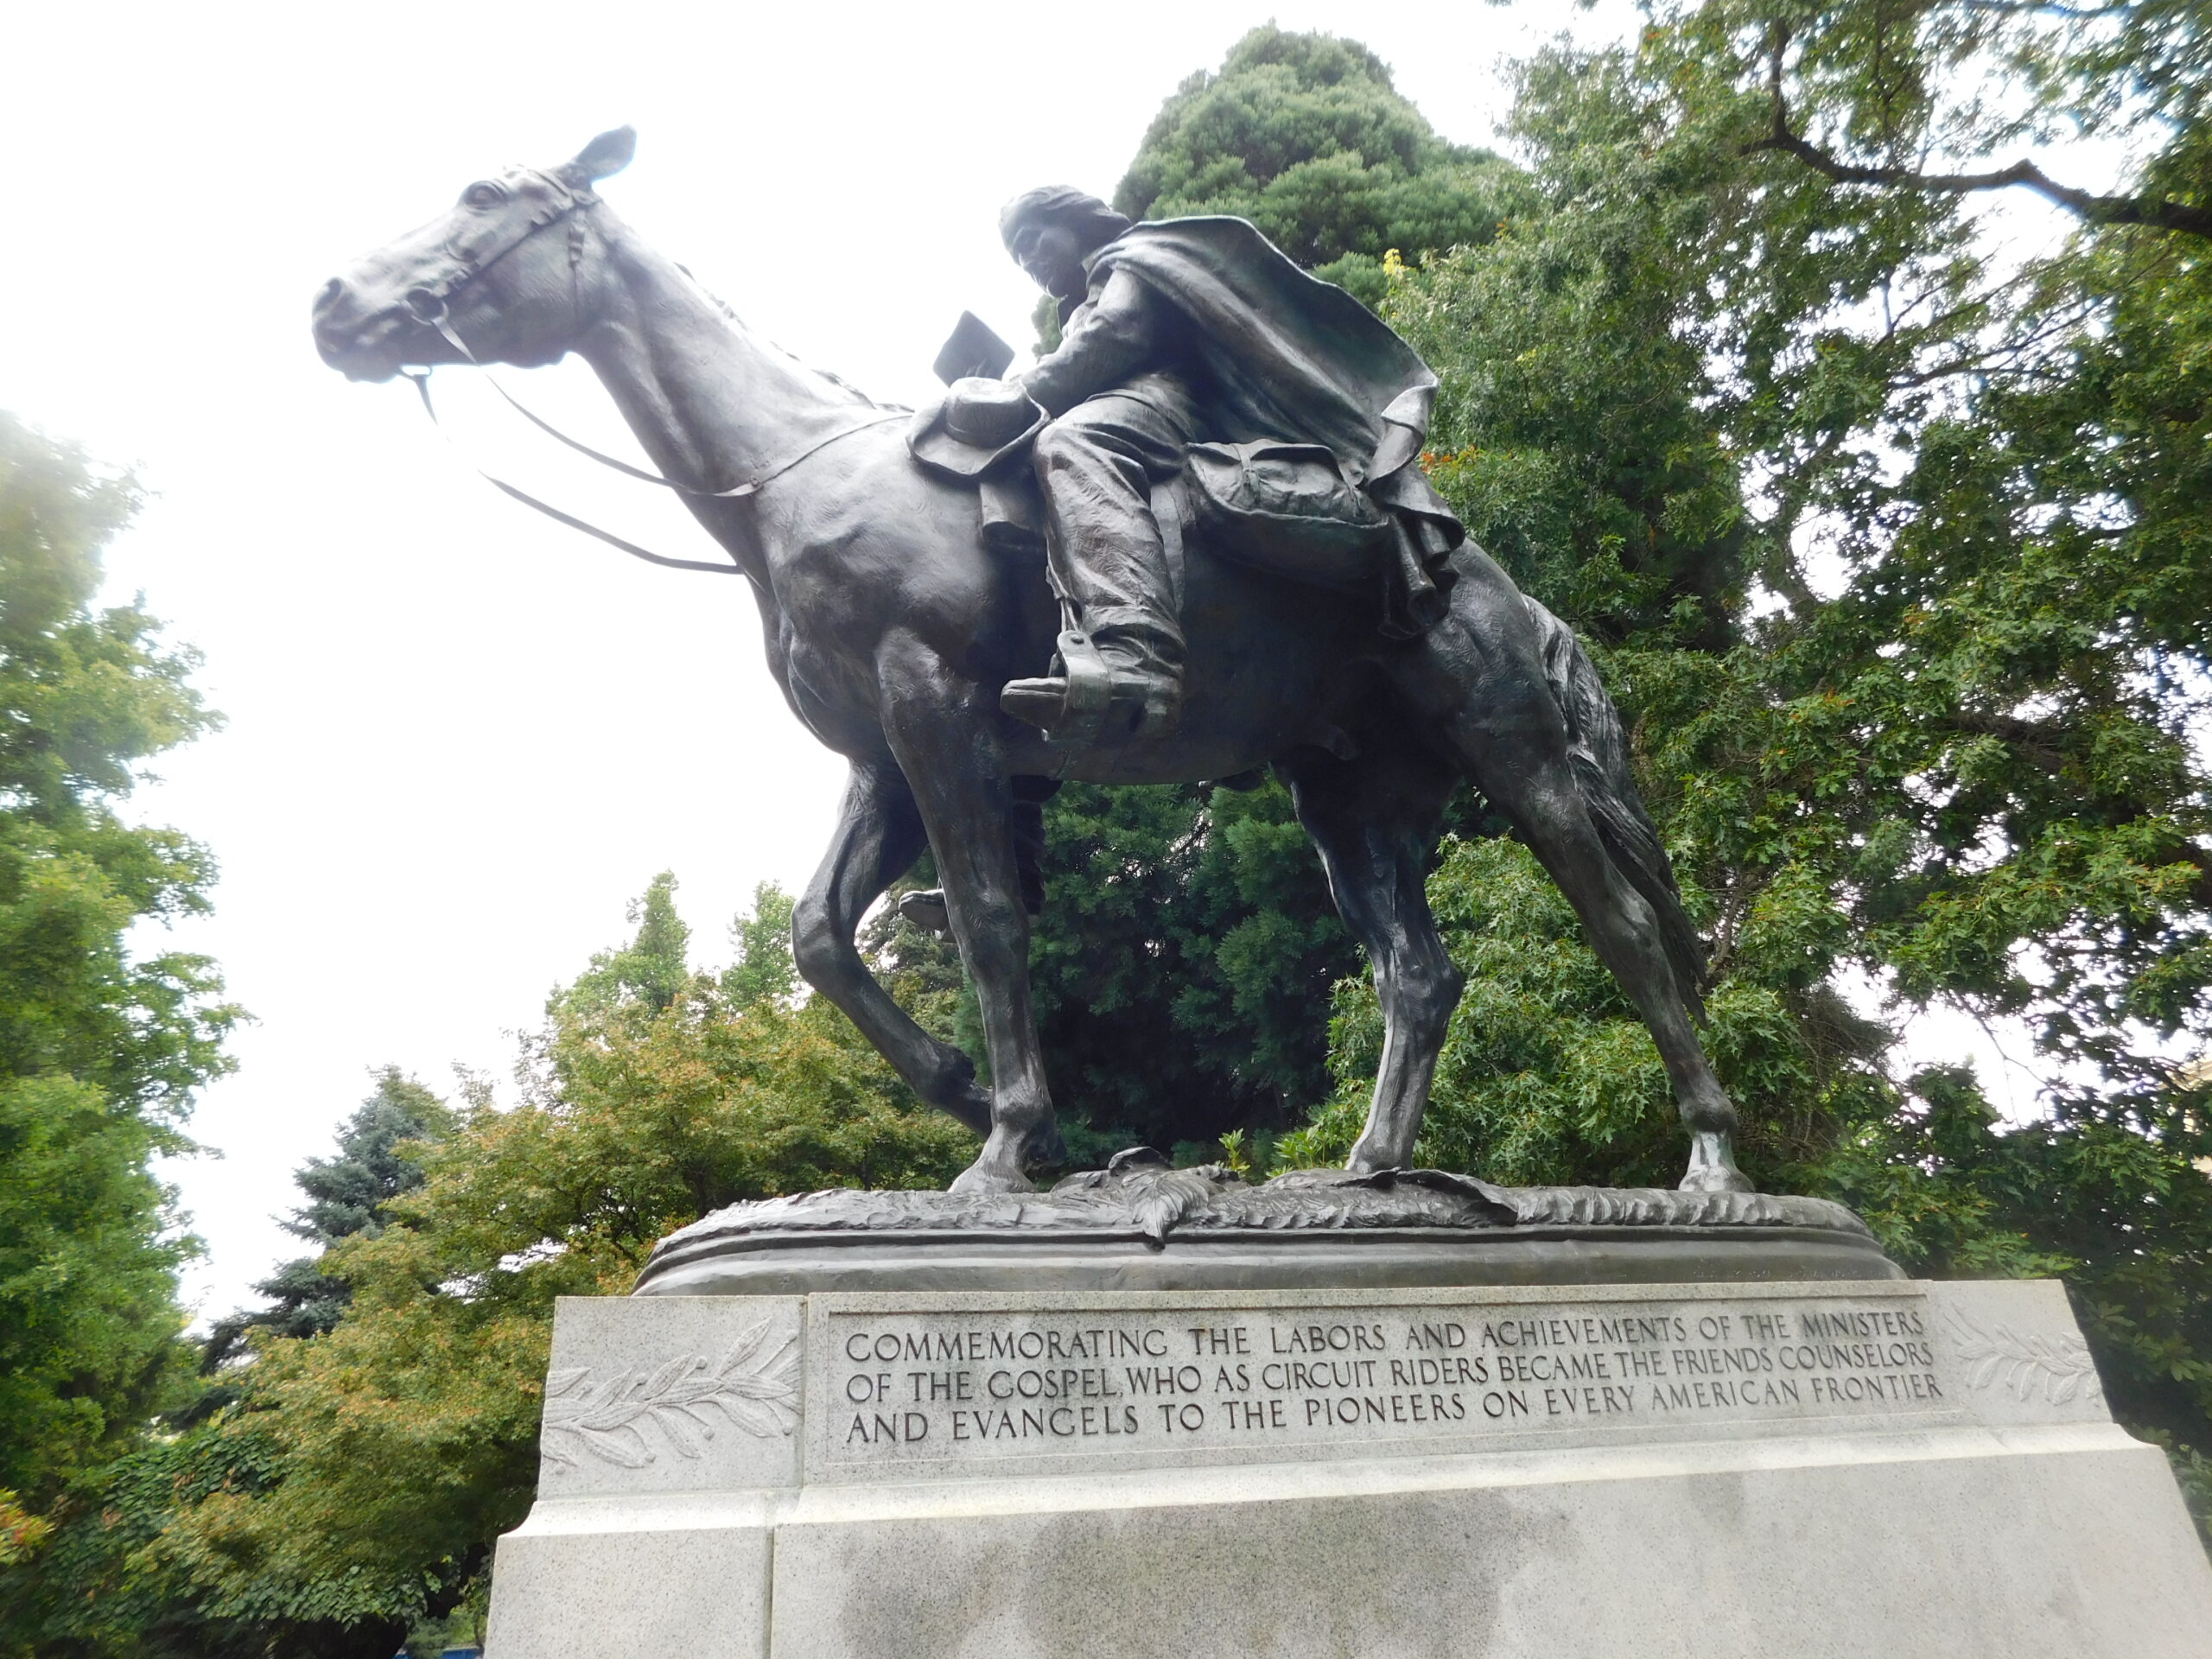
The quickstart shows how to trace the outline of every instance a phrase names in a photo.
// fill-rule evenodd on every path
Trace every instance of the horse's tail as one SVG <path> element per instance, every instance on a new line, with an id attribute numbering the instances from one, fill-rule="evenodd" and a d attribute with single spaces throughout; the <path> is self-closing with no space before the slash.
<path id="1" fill-rule="evenodd" d="M 1637 790 L 1628 763 L 1627 742 L 1618 712 L 1574 632 L 1537 601 L 1524 594 L 1523 601 L 1538 630 L 1546 681 L 1567 724 L 1573 775 L 1608 854 L 1654 911 L 1667 954 L 1688 1007 L 1700 1014 L 1707 952 L 1683 906 L 1669 858 Z"/>

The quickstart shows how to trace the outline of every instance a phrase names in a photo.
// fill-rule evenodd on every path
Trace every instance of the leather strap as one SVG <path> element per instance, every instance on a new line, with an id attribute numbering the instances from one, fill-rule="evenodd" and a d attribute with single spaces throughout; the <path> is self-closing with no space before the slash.
<path id="1" fill-rule="evenodd" d="M 753 479 L 728 489 L 712 492 L 696 490 L 609 456 L 559 430 L 517 400 L 474 354 L 452 325 L 442 304 L 431 325 L 465 360 L 480 370 L 503 399 L 531 423 L 571 449 L 633 479 L 699 499 L 732 499 L 748 496 L 830 444 L 863 429 L 907 418 L 905 411 L 884 413 L 833 433 Z M 639 559 L 668 568 L 722 574 L 742 574 L 741 566 L 680 559 L 655 553 L 554 507 L 480 467 L 473 467 L 483 478 L 512 499 L 565 525 Z M 429 391 L 430 371 L 402 371 L 415 385 L 427 414 L 448 441 Z"/>
<path id="2" fill-rule="evenodd" d="M 636 480 L 702 499 L 737 499 L 750 494 L 830 444 L 867 428 L 910 418 L 911 410 L 883 411 L 832 434 L 749 480 L 721 491 L 700 490 L 638 467 L 605 454 L 567 435 L 521 404 L 473 353 L 452 325 L 448 315 L 442 310 L 432 323 L 438 332 L 472 366 L 478 368 L 503 399 L 538 429 L 571 449 Z"/>
<path id="3" fill-rule="evenodd" d="M 658 554 L 556 509 L 472 463 L 472 469 L 509 497 L 567 526 L 582 532 L 641 560 L 669 568 L 717 574 L 745 574 L 734 561 L 726 564 L 680 559 Z M 450 435 L 445 433 L 430 397 L 429 372 L 403 372 L 416 388 L 429 416 L 448 443 L 454 442 Z"/>
<path id="4" fill-rule="evenodd" d="M 721 491 L 700 491 L 609 456 L 559 430 L 516 399 L 476 357 L 452 324 L 448 302 L 450 296 L 545 226 L 569 219 L 571 230 L 570 264 L 572 284 L 577 280 L 580 246 L 578 224 L 571 216 L 598 203 L 590 191 L 573 189 L 552 174 L 533 173 L 555 197 L 552 212 L 531 213 L 493 246 L 474 250 L 447 246 L 451 269 L 416 291 L 436 306 L 434 313 L 418 307 L 418 313 L 466 362 L 481 371 L 504 400 L 535 426 L 569 448 L 629 477 L 698 499 L 731 499 L 748 496 L 833 442 L 868 428 L 909 418 L 907 410 L 884 412 L 831 434 L 751 480 Z M 658 555 L 550 505 L 477 467 L 478 474 L 512 499 L 569 527 L 639 559 L 668 568 L 720 574 L 744 574 L 734 560 L 728 565 Z M 427 414 L 448 442 L 429 392 L 429 370 L 401 371 L 414 383 Z"/>

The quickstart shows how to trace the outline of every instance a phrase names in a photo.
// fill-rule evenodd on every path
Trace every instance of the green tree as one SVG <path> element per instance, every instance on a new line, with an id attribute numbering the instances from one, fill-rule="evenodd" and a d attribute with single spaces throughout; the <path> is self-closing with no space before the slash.
<path id="1" fill-rule="evenodd" d="M 151 1160 L 188 1148 L 182 1129 L 194 1089 L 229 1068 L 219 1045 L 238 1011 L 219 1001 L 220 982 L 205 957 L 171 953 L 135 957 L 124 938 L 136 924 L 203 912 L 213 866 L 206 851 L 174 830 L 134 826 L 120 812 L 146 760 L 208 728 L 213 721 L 188 683 L 195 655 L 162 645 L 154 620 L 136 604 L 95 610 L 104 546 L 130 518 L 139 498 L 129 479 L 100 472 L 79 452 L 0 414 L 0 1483 L 35 1515 L 57 1498 L 68 1480 L 137 1435 L 185 1362 L 175 1272 L 194 1248 Z"/>
<path id="2" fill-rule="evenodd" d="M 266 1656 L 315 1656 L 317 1659 L 390 1659 L 425 1599 L 427 1586 L 365 1582 L 359 1578 L 287 1582 L 264 1578 L 223 1593 L 212 1593 L 170 1545 L 169 1532 L 181 1515 L 219 1493 L 246 1496 L 267 1492 L 283 1478 L 283 1465 L 270 1440 L 219 1418 L 174 1433 L 152 1435 L 73 1484 L 66 1513 L 29 1570 L 0 1573 L 7 1618 L 0 1630 L 0 1653 L 53 1659 L 266 1659 Z"/>
<path id="3" fill-rule="evenodd" d="M 1386 293 L 1383 258 L 1394 249 L 1411 261 L 1451 247 L 1485 241 L 1522 191 L 1516 169 L 1488 151 L 1447 143 L 1394 86 L 1389 69 L 1367 48 L 1337 36 L 1282 30 L 1271 23 L 1249 32 L 1231 48 L 1218 73 L 1198 72 L 1173 93 L 1152 124 L 1115 196 L 1116 207 L 1136 219 L 1227 213 L 1248 219 L 1298 261 L 1373 305 Z"/>
<path id="4" fill-rule="evenodd" d="M 655 877 L 644 895 L 629 904 L 626 918 L 638 928 L 631 942 L 620 949 L 595 953 L 588 968 L 568 988 L 556 992 L 548 1013 L 588 1018 L 617 1007 L 649 1017 L 669 1007 L 688 981 L 689 930 L 675 910 L 674 897 L 677 882 L 672 873 L 664 872 Z"/>
<path id="5" fill-rule="evenodd" d="M 2212 1037 L 2212 824 L 2192 733 L 2207 686 L 2203 194 L 2205 31 L 2195 9 L 2145 3 L 2079 14 L 1981 1 L 1821 6 L 1715 1 L 1659 8 L 1633 48 L 1542 54 L 1522 67 L 1514 121 L 1536 200 L 1495 239 L 1401 275 L 1385 311 L 1444 375 L 1433 476 L 1520 582 L 1590 632 L 1634 725 L 1643 781 L 1715 946 L 1708 1042 L 1748 1118 L 1745 1163 L 1765 1185 L 1830 1192 L 1859 1206 L 1902 1262 L 1930 1273 L 2058 1272 L 2073 1289 L 2117 1411 L 2167 1442 L 2201 1497 L 2212 1438 L 2212 1205 L 2203 1085 L 2175 1065 Z M 1446 1053 L 1426 1153 L 1533 1179 L 1652 1179 L 1663 1173 L 1671 1116 L 1647 1045 L 1518 848 L 1456 846 L 1432 885 L 1458 957 L 1478 973 Z M 1855 969 L 1910 1007 L 1936 1001 L 2025 1024 L 2045 1056 L 2046 1116 L 2008 1129 L 1959 1067 L 1897 1076 L 1891 1035 L 1837 988 Z M 2089 194 L 2006 162 L 2008 146 L 2069 131 L 2133 137 L 2145 160 L 2119 191 Z M 1338 1098 L 1288 1152 L 1321 1157 L 1348 1141 L 1377 1030 L 1370 997 L 1354 985 L 1338 999 Z M 2052 197 L 2080 220 L 2065 245 L 2028 263 L 2001 255 L 1972 210 L 2012 188 Z"/>
<path id="6" fill-rule="evenodd" d="M 1033 950 L 1033 978 L 1052 1088 L 1071 1121 L 1071 1159 L 1092 1165 L 1132 1141 L 1193 1147 L 1241 1127 L 1273 1128 L 1326 1091 L 1325 1017 L 1331 985 L 1357 967 L 1357 956 L 1336 917 L 1316 858 L 1279 785 L 1258 790 L 1067 787 L 1048 805 L 1046 903 Z"/>
<path id="7" fill-rule="evenodd" d="M 228 1371 L 240 1399 L 187 1441 L 219 1478 L 183 1478 L 184 1501 L 152 1513 L 127 1552 L 92 1552 L 109 1608 L 132 1586 L 152 1585 L 146 1603 L 191 1601 L 209 1652 L 238 1632 L 278 1655 L 390 1651 L 399 1630 L 435 1638 L 448 1614 L 481 1601 L 493 1540 L 522 1519 L 536 1487 L 537 1431 L 554 1302 L 558 1295 L 625 1293 L 657 1239 L 723 1204 L 831 1185 L 944 1186 L 972 1156 L 971 1136 L 916 1100 L 854 1028 L 825 1000 L 798 998 L 788 939 L 789 899 L 765 885 L 734 929 L 738 958 L 719 976 L 692 970 L 666 875 L 631 907 L 633 937 L 549 998 L 547 1025 L 525 1044 L 517 1075 L 520 1101 L 502 1108 L 475 1086 L 451 1109 L 407 1095 L 401 1103 L 437 1132 L 388 1149 L 422 1173 L 375 1199 L 375 1222 L 340 1234 L 315 1266 L 347 1294 L 335 1324 L 311 1337 L 252 1330 L 251 1363 Z M 88 1654 L 129 1651 L 130 1608 L 98 1629 L 75 1604 L 48 1616 Z M 353 1206 L 371 1187 L 322 1179 L 353 1160 L 344 1155 L 304 1172 L 317 1185 L 302 1217 L 352 1222 L 359 1209 L 324 1211 L 325 1188 Z"/>
<path id="8" fill-rule="evenodd" d="M 773 883 L 763 882 L 755 887 L 751 911 L 741 914 L 732 925 L 733 960 L 720 977 L 720 993 L 731 1007 L 740 1011 L 766 1003 L 787 1002 L 799 988 L 791 944 L 794 900 Z"/>
<path id="9" fill-rule="evenodd" d="M 320 1257 L 345 1237 L 382 1230 L 389 1201 L 422 1184 L 421 1166 L 401 1148 L 404 1143 L 428 1140 L 451 1129 L 451 1114 L 435 1094 L 391 1065 L 377 1071 L 375 1090 L 339 1132 L 334 1157 L 310 1159 L 293 1177 L 307 1200 L 283 1224 L 288 1231 L 316 1245 L 316 1255 L 288 1260 L 255 1289 L 270 1301 L 264 1308 L 238 1312 L 214 1325 L 203 1351 L 202 1370 L 212 1372 L 244 1354 L 248 1333 L 258 1330 L 279 1336 L 306 1337 L 330 1330 L 342 1314 L 351 1294 L 346 1285 L 322 1272 Z"/>
<path id="10" fill-rule="evenodd" d="M 251 1387 L 251 1343 L 316 1337 L 337 1326 L 352 1302 L 352 1284 L 326 1268 L 327 1254 L 346 1238 L 378 1236 L 391 1223 L 391 1201 L 423 1184 L 417 1143 L 452 1132 L 454 1116 L 435 1095 L 390 1066 L 377 1072 L 375 1091 L 340 1129 L 334 1156 L 311 1158 L 293 1177 L 305 1200 L 285 1225 L 320 1247 L 316 1255 L 288 1262 L 258 1287 L 273 1303 L 218 1322 L 201 1351 L 205 1380 L 196 1398 L 180 1392 L 153 1436 L 73 1482 L 49 1547 L 14 1583 L 0 1577 L 0 1593 L 16 1610 L 14 1635 L 37 1653 L 219 1656 L 302 1653 L 336 1659 L 387 1659 L 412 1626 L 423 1623 L 437 1581 L 423 1575 L 238 1574 L 216 1586 L 171 1535 L 181 1517 L 219 1493 L 255 1500 L 274 1491 L 288 1471 L 277 1440 L 237 1408 Z"/>

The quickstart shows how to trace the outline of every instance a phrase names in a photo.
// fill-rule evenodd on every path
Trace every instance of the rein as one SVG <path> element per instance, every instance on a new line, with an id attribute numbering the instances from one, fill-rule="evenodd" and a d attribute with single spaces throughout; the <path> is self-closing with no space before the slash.
<path id="1" fill-rule="evenodd" d="M 410 290 L 408 303 L 468 365 L 478 369 L 505 402 L 536 427 L 570 449 L 629 477 L 698 500 L 734 499 L 747 497 L 832 443 L 869 428 L 907 418 L 902 412 L 887 412 L 830 435 L 749 480 L 721 491 L 701 491 L 609 456 L 560 430 L 518 401 L 474 354 L 451 323 L 449 297 L 542 228 L 570 219 L 569 251 L 573 310 L 582 314 L 575 288 L 582 252 L 581 231 L 571 216 L 600 200 L 592 192 L 573 190 L 551 174 L 531 172 L 555 192 L 556 208 L 550 214 L 532 213 L 516 232 L 487 251 L 471 249 L 449 238 L 445 249 L 453 266 L 435 280 Z M 745 574 L 741 565 L 683 559 L 656 553 L 555 507 L 470 462 L 474 471 L 507 496 L 561 524 L 639 559 L 667 568 L 715 574 Z M 430 368 L 399 371 L 414 385 L 427 415 L 442 436 L 458 451 L 460 447 L 443 428 L 429 392 Z"/>

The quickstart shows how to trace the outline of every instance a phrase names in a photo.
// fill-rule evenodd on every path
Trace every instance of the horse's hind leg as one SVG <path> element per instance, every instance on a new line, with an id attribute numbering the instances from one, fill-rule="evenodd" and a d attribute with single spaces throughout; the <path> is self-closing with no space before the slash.
<path id="1" fill-rule="evenodd" d="M 855 931 L 868 906 L 913 863 L 926 843 L 922 823 L 906 779 L 887 758 L 854 763 L 833 840 L 808 890 L 793 909 L 794 961 L 807 981 L 845 1013 L 924 1100 L 983 1135 L 990 1130 L 990 1101 L 968 1056 L 924 1032 L 882 988 L 855 947 Z"/>
<path id="2" fill-rule="evenodd" d="M 1494 807 L 1510 822 L 1573 905 L 1594 949 L 1628 994 L 1653 1035 L 1693 1141 L 1682 1188 L 1698 1191 L 1748 1191 L 1732 1150 L 1738 1116 L 1706 1059 L 1688 1014 L 1691 988 L 1679 982 L 1651 906 L 1610 856 L 1580 791 L 1569 760 L 1566 721 L 1546 683 L 1535 629 L 1516 589 L 1485 555 L 1460 555 L 1451 615 L 1393 662 L 1393 677 L 1405 695 L 1435 721 L 1438 733 Z"/>
<path id="3" fill-rule="evenodd" d="M 1301 748 L 1282 762 L 1300 819 L 1320 854 L 1339 914 L 1369 954 L 1386 1025 L 1384 1046 L 1367 1122 L 1348 1162 L 1363 1173 L 1410 1163 L 1437 1061 L 1464 980 L 1443 946 L 1426 899 L 1425 878 L 1454 778 L 1452 769 L 1432 753 L 1403 748 L 1376 749 L 1349 763 L 1318 749 Z"/>

